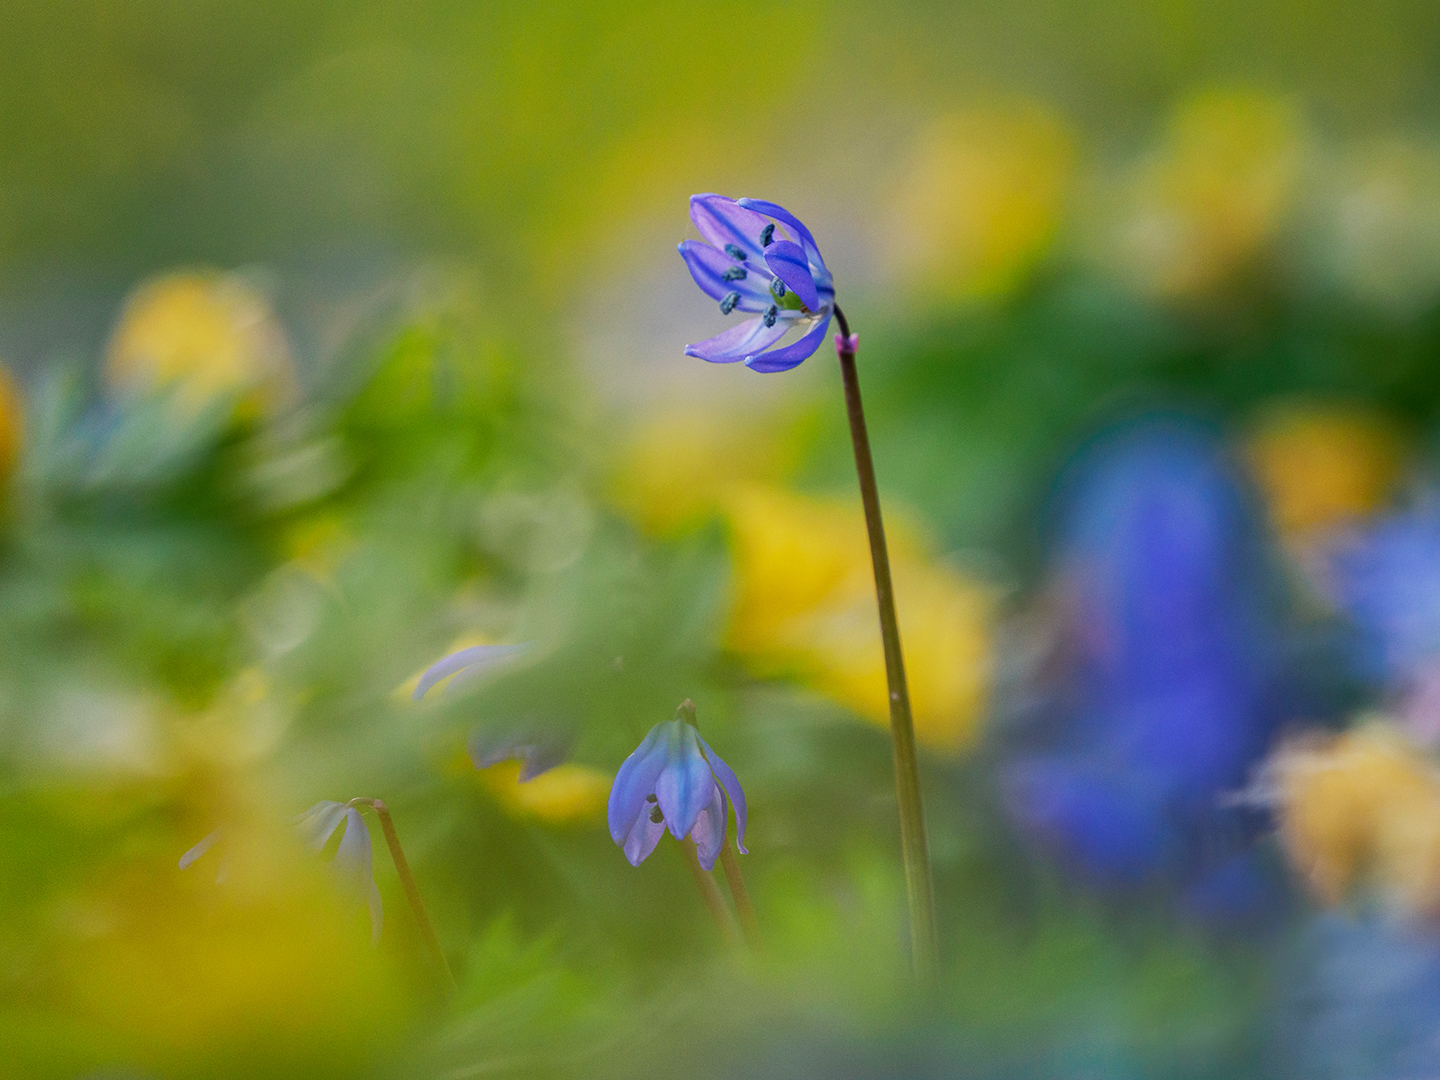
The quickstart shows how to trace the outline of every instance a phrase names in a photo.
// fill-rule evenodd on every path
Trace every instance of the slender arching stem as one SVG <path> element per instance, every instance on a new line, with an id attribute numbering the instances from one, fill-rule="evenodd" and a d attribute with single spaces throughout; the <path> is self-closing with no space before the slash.
<path id="1" fill-rule="evenodd" d="M 451 991 L 456 989 L 455 979 L 442 950 L 408 863 L 386 803 L 380 799 L 352 799 L 350 804 L 370 806 L 380 823 L 392 860 L 424 942 L 436 965 L 444 974 Z"/>
<path id="2" fill-rule="evenodd" d="M 848 417 L 872 559 L 889 694 L 889 706 L 902 846 L 909 905 L 913 966 L 918 978 L 927 982 L 933 977 L 937 960 L 937 935 L 932 881 L 911 710 L 900 639 L 889 560 L 874 469 L 855 362 L 855 342 L 843 312 L 836 305 L 834 313 L 842 334 L 837 348 L 843 379 Z"/>
<path id="3" fill-rule="evenodd" d="M 721 862 L 740 924 L 748 945 L 757 951 L 761 946 L 761 939 L 757 920 L 733 845 L 727 835 L 721 853 Z"/>
<path id="4" fill-rule="evenodd" d="M 679 843 L 706 905 L 725 939 L 732 944 L 738 943 L 739 938 L 732 915 L 727 907 L 711 872 L 707 872 L 700 864 L 694 841 L 688 837 Z"/>

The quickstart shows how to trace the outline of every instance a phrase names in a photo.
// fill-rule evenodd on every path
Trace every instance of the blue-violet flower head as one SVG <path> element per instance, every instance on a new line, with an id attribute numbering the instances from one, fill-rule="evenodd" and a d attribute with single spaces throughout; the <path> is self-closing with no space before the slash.
<path id="1" fill-rule="evenodd" d="M 738 851 L 748 853 L 743 845 L 747 803 L 737 776 L 687 721 L 694 718 L 694 706 L 688 701 L 681 706 L 674 721 L 658 723 L 620 767 L 609 795 L 608 816 L 611 834 L 633 866 L 638 866 L 652 852 L 667 828 L 677 840 L 692 836 L 702 868 L 711 870 L 724 844 L 730 803 L 734 804 Z"/>
<path id="2" fill-rule="evenodd" d="M 705 242 L 686 240 L 678 249 L 699 288 L 718 302 L 724 315 L 738 310 L 754 316 L 703 342 L 686 346 L 685 353 L 715 363 L 742 362 L 754 371 L 769 373 L 792 369 L 815 352 L 824 341 L 834 308 L 835 293 L 832 278 L 807 227 L 777 203 L 745 198 L 734 200 L 715 194 L 696 194 L 690 200 L 690 216 Z M 788 345 L 774 347 L 792 329 L 803 333 Z"/>
<path id="3" fill-rule="evenodd" d="M 345 830 L 330 866 L 343 888 L 365 902 L 369 910 L 373 943 L 378 943 L 382 927 L 383 913 L 381 898 L 373 877 L 373 854 L 369 831 L 359 810 L 349 804 L 325 800 L 309 809 L 296 820 L 296 827 L 304 841 L 316 851 L 321 851 L 343 822 Z"/>

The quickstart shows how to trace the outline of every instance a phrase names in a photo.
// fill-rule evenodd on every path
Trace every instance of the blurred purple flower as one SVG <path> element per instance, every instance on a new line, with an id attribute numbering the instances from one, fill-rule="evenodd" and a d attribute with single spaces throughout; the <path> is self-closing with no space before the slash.
<path id="1" fill-rule="evenodd" d="M 421 700 L 433 686 L 449 676 L 455 676 L 446 688 L 446 693 L 453 692 L 508 659 L 523 653 L 532 647 L 532 642 L 507 645 L 479 645 L 461 649 L 442 658 L 423 672 L 412 694 L 412 700 Z"/>
<path id="2" fill-rule="evenodd" d="M 343 822 L 345 830 L 330 866 L 344 889 L 368 905 L 372 929 L 372 942 L 378 942 L 381 932 L 383 917 L 381 898 L 373 877 L 373 853 L 368 828 L 360 811 L 349 804 L 325 800 L 318 803 L 297 818 L 295 824 L 303 840 L 315 851 L 320 852 Z"/>
<path id="3" fill-rule="evenodd" d="M 1254 808 L 1225 802 L 1224 796 L 1243 787 L 1287 716 L 1287 684 L 1274 622 L 1265 606 L 1265 539 L 1247 497 L 1212 436 L 1181 422 L 1152 421 L 1123 431 L 1091 447 L 1071 469 L 1063 488 L 1053 570 L 1056 604 L 1054 661 L 1032 689 L 1029 723 L 999 781 L 1006 810 L 1029 839 L 1081 877 L 1103 887 L 1135 886 L 1162 876 L 1178 885 L 1206 888 L 1202 877 L 1213 871 L 1235 876 L 1232 859 L 1249 844 L 1262 820 Z M 1243 895 L 1232 881 L 1216 894 Z"/>
<path id="4" fill-rule="evenodd" d="M 477 769 L 484 769 L 503 761 L 518 760 L 522 762 L 522 768 L 518 778 L 520 782 L 528 781 L 562 763 L 568 755 L 570 747 L 569 739 L 539 723 L 526 723 L 518 726 L 497 731 L 486 729 L 477 732 L 470 738 L 467 748 L 471 759 Z"/>
<path id="5" fill-rule="evenodd" d="M 667 827 L 677 841 L 692 836 L 702 868 L 712 869 L 725 841 L 729 803 L 734 803 L 737 835 L 735 844 L 741 853 L 748 853 L 742 843 L 746 824 L 746 797 L 734 772 L 705 742 L 687 719 L 694 717 L 694 706 L 687 701 L 677 711 L 677 720 L 657 724 L 618 770 L 609 798 L 608 817 L 612 837 L 634 867 L 639 865 L 654 849 Z"/>
<path id="6" fill-rule="evenodd" d="M 181 856 L 178 862 L 179 869 L 184 870 L 209 851 L 221 837 L 222 830 L 217 829 L 206 835 L 195 845 Z M 216 876 L 216 884 L 223 884 L 228 875 L 228 868 L 226 863 L 222 858 L 217 865 Z"/>
<path id="7" fill-rule="evenodd" d="M 751 199 L 734 200 L 715 194 L 698 194 L 690 198 L 690 217 L 706 242 L 683 241 L 678 249 L 698 286 L 719 303 L 723 314 L 739 310 L 755 316 L 705 341 L 685 347 L 685 354 L 720 364 L 741 361 L 754 371 L 769 373 L 792 369 L 815 352 L 823 341 L 833 313 L 835 292 L 832 278 L 807 227 L 786 210 L 773 203 Z M 804 330 L 802 336 L 786 346 L 772 347 L 792 329 Z"/>
<path id="8" fill-rule="evenodd" d="M 1330 564 L 1338 601 L 1366 633 L 1386 676 L 1403 679 L 1440 653 L 1440 505 L 1430 503 L 1386 519 L 1338 544 Z"/>

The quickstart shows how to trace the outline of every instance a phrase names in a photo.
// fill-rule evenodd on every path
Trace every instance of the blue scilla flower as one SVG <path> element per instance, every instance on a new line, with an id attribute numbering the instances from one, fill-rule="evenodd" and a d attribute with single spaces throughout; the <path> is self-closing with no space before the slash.
<path id="1" fill-rule="evenodd" d="M 1059 492 L 1052 558 L 1055 647 L 1052 662 L 1031 688 L 1027 720 L 1001 776 L 1002 797 L 1012 817 L 1030 840 L 1084 878 L 1105 886 L 1137 885 L 1163 877 L 1211 895 L 1247 895 L 1233 880 L 1217 891 L 1202 879 L 1211 871 L 1235 877 L 1235 863 L 1260 824 L 1257 810 L 1226 803 L 1225 796 L 1242 788 L 1272 742 L 1288 708 L 1277 631 L 1267 605 L 1264 536 L 1247 495 L 1211 434 L 1184 422 L 1152 420 L 1117 432 L 1091 446 L 1072 466 Z"/>
<path id="2" fill-rule="evenodd" d="M 295 819 L 294 825 L 302 841 L 315 852 L 321 852 L 343 823 L 344 832 L 330 865 L 344 891 L 365 902 L 369 910 L 373 942 L 378 942 L 382 928 L 383 910 L 380 895 L 373 877 L 373 855 L 368 828 L 360 811 L 352 804 L 323 799 Z M 178 865 L 181 870 L 186 869 L 203 856 L 222 839 L 222 830 L 214 830 L 180 857 Z M 228 875 L 226 863 L 221 859 L 217 871 L 217 884 L 223 883 Z"/>
<path id="3" fill-rule="evenodd" d="M 1440 1076 L 1440 939 L 1433 926 L 1396 920 L 1382 912 L 1364 909 L 1347 912 L 1328 912 L 1314 917 L 1297 938 L 1288 964 L 1279 972 L 1273 1046 L 1277 1077 L 1289 1080 L 1371 1080 Z"/>
<path id="4" fill-rule="evenodd" d="M 446 692 L 453 692 L 512 658 L 523 654 L 532 647 L 531 642 L 507 645 L 476 645 L 450 653 L 425 670 L 421 675 L 412 693 L 412 700 L 420 701 L 436 684 L 449 677 L 454 676 L 446 687 Z"/>
<path id="5" fill-rule="evenodd" d="M 708 746 L 693 725 L 695 706 L 688 699 L 679 707 L 675 721 L 658 723 L 620 767 L 609 795 L 608 818 L 612 837 L 634 867 L 639 865 L 654 849 L 667 827 L 675 839 L 693 838 L 702 868 L 711 870 L 724 845 L 730 803 L 734 804 L 737 849 L 744 854 L 743 838 L 746 825 L 745 794 L 733 770 Z"/>
<path id="6" fill-rule="evenodd" d="M 1350 615 L 1362 634 L 1368 673 L 1402 687 L 1440 658 L 1440 500 L 1431 497 L 1410 510 L 1382 520 L 1338 544 L 1330 561 L 1331 576 L 1338 605 Z"/>
<path id="7" fill-rule="evenodd" d="M 814 353 L 823 341 L 834 309 L 835 292 L 831 275 L 809 230 L 795 216 L 772 202 L 743 198 L 738 201 L 714 194 L 696 194 L 690 200 L 690 216 L 705 242 L 683 241 L 678 249 L 698 286 L 719 303 L 723 314 L 738 310 L 755 316 L 709 339 L 686 347 L 686 354 L 719 364 L 740 361 L 753 370 L 766 373 L 790 370 Z M 774 347 L 791 329 L 804 332 L 789 345 Z"/>
<path id="8" fill-rule="evenodd" d="M 378 942 L 382 930 L 383 912 L 381 898 L 373 877 L 373 853 L 368 828 L 360 811 L 350 804 L 324 800 L 309 809 L 296 820 L 296 827 L 304 841 L 315 851 L 321 851 L 343 823 L 344 831 L 331 863 L 332 870 L 345 890 L 366 903 L 369 911 L 373 942 Z"/>

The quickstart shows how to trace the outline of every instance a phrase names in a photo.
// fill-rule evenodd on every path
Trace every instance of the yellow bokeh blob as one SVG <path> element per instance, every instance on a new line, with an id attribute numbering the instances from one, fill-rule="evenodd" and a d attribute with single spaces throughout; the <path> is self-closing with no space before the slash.
<path id="1" fill-rule="evenodd" d="M 23 400 L 8 370 L 0 365 L 0 483 L 9 478 L 18 463 L 24 435 L 24 413 Z"/>
<path id="2" fill-rule="evenodd" d="M 1296 742 L 1281 749 L 1270 765 L 1269 778 L 1280 817 L 1280 838 L 1284 851 L 1321 901 L 1330 904 L 1340 903 L 1359 883 L 1372 883 L 1388 901 L 1407 914 L 1430 917 L 1440 914 L 1440 772 L 1424 753 L 1388 722 L 1374 720 L 1330 740 Z"/>
<path id="3" fill-rule="evenodd" d="M 161 1072 L 203 1070 L 206 1062 L 247 1063 L 255 1070 L 282 1059 L 302 1070 L 341 1060 L 356 1068 L 403 1028 L 403 987 L 384 951 L 372 949 L 365 909 L 337 887 L 329 872 L 286 832 L 268 830 L 262 835 L 238 825 L 226 829 L 215 846 L 189 869 L 179 870 L 168 851 L 162 864 L 136 864 L 101 871 L 51 904 L 50 974 L 42 991 L 59 1010 L 125 1053 L 130 1060 Z M 386 916 L 403 920 L 403 909 Z"/>
<path id="4" fill-rule="evenodd" d="M 804 423 L 785 424 L 773 418 L 737 417 L 712 410 L 670 411 L 636 428 L 621 452 L 611 483 L 611 500 L 651 535 L 668 535 L 695 525 L 718 512 L 726 492 L 740 483 L 781 483 L 797 465 L 807 432 Z"/>
<path id="5" fill-rule="evenodd" d="M 883 241 L 888 262 L 908 287 L 940 299 L 997 295 L 1014 286 L 1047 249 L 1065 213 L 1075 170 L 1075 152 L 1072 137 L 1057 117 L 1037 106 L 1020 106 L 1005 110 L 951 114 L 934 122 L 920 134 L 904 165 Z"/>
<path id="6" fill-rule="evenodd" d="M 1266 499 L 1273 522 L 1282 536 L 1299 537 L 1371 514 L 1382 507 L 1399 479 L 1403 457 L 1403 439 L 1395 424 L 1381 414 L 1358 406 L 1301 402 L 1274 407 L 1264 414 L 1254 427 L 1246 448 L 1253 474 Z"/>
<path id="7" fill-rule="evenodd" d="M 1188 296 L 1213 289 L 1252 262 L 1275 237 L 1293 203 L 1304 158 L 1305 136 L 1299 113 L 1289 101 L 1256 92 L 1208 89 L 1188 97 L 1174 110 L 1158 149 L 1138 165 L 1128 183 L 1120 186 L 1121 207 L 1113 242 L 1120 270 L 1144 290 L 1166 296 Z"/>
<path id="8" fill-rule="evenodd" d="M 289 342 L 264 296 L 241 276 L 208 271 L 187 271 L 159 276 L 139 285 L 127 300 L 108 343 L 104 367 L 106 382 L 120 393 L 172 394 L 180 409 L 192 414 L 233 395 L 240 415 L 253 418 L 287 402 L 295 393 L 295 377 Z"/>
<path id="9" fill-rule="evenodd" d="M 731 491 L 725 502 L 734 555 L 735 597 L 726 643 L 760 675 L 797 675 L 803 682 L 879 725 L 889 724 L 889 697 L 866 530 L 859 506 L 823 501 L 776 489 L 749 487 Z M 991 675 L 990 632 L 995 598 L 989 589 L 952 568 L 928 558 L 906 530 L 891 523 L 889 540 L 897 606 L 917 740 L 934 751 L 954 754 L 974 742 L 982 719 Z"/>
<path id="10" fill-rule="evenodd" d="M 613 777 L 589 767 L 575 764 L 560 764 L 526 781 L 520 781 L 521 761 L 505 761 L 477 771 L 481 780 L 505 810 L 514 816 L 534 818 L 549 824 L 576 824 L 598 820 L 605 811 Z"/>

